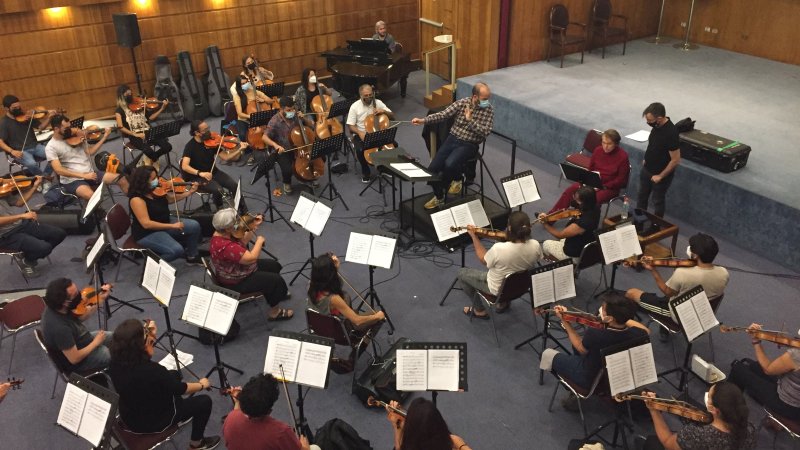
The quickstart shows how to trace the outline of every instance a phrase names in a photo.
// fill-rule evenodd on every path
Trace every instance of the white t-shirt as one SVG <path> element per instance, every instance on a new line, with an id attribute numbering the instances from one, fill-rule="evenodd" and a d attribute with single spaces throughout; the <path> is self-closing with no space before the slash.
<path id="1" fill-rule="evenodd" d="M 487 252 L 484 257 L 488 268 L 487 281 L 490 292 L 495 295 L 497 294 L 503 281 L 507 275 L 529 269 L 534 267 L 537 262 L 541 259 L 543 254 L 539 242 L 533 239 L 530 239 L 524 243 L 502 242 L 494 244 Z"/>
<path id="2" fill-rule="evenodd" d="M 365 103 L 359 99 L 354 103 L 350 107 L 346 123 L 348 125 L 356 125 L 359 131 L 365 132 L 365 128 L 364 123 L 367 116 L 373 113 L 375 109 L 381 109 L 388 112 L 393 112 L 380 100 L 375 98 L 375 107 L 371 104 L 368 106 L 363 104 Z"/>
<path id="3" fill-rule="evenodd" d="M 677 268 L 669 279 L 665 284 L 671 289 L 677 291 L 679 295 L 701 284 L 709 300 L 722 295 L 729 280 L 729 273 L 724 267 L 714 266 L 711 268 L 702 268 L 698 266 L 689 268 Z"/>
<path id="4" fill-rule="evenodd" d="M 58 160 L 64 169 L 75 172 L 82 173 L 94 172 L 89 156 L 87 154 L 88 146 L 86 142 L 74 147 L 71 146 L 64 141 L 53 138 L 48 143 L 45 149 L 46 155 L 48 161 Z M 67 184 L 80 179 L 75 178 L 60 176 L 61 184 Z"/>

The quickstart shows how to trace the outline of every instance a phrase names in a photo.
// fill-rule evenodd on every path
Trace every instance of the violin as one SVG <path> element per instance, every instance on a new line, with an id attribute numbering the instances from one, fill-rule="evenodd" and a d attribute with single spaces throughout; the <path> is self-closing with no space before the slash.
<path id="1" fill-rule="evenodd" d="M 220 134 L 215 132 L 211 132 L 211 138 L 203 141 L 206 148 L 212 150 L 216 150 L 221 144 L 223 149 L 230 152 L 239 149 L 242 144 L 237 136 L 226 136 L 223 138 Z"/>
<path id="2" fill-rule="evenodd" d="M 325 163 L 323 158 L 311 158 L 311 148 L 308 147 L 315 141 L 314 132 L 305 126 L 303 119 L 296 115 L 295 120 L 296 124 L 292 129 L 290 133 L 290 140 L 296 151 L 293 167 L 294 173 L 297 178 L 307 182 L 316 180 L 322 176 L 325 172 Z"/>
<path id="3" fill-rule="evenodd" d="M 720 325 L 720 331 L 724 333 L 731 332 L 736 332 L 743 331 L 751 335 L 754 339 L 763 340 L 775 343 L 781 346 L 800 348 L 800 339 L 791 336 L 786 333 L 778 331 L 758 329 L 747 327 L 733 327 L 722 325 Z"/>
<path id="4" fill-rule="evenodd" d="M 25 378 L 18 379 L 14 377 L 10 377 L 12 378 L 7 378 L 6 384 L 7 382 L 10 386 L 9 390 L 17 390 L 21 389 L 21 385 L 25 382 Z M 0 384 L 4 384 L 5 383 L 0 383 Z"/>
<path id="5" fill-rule="evenodd" d="M 90 144 L 95 144 L 99 142 L 105 132 L 105 128 L 101 128 L 97 125 L 90 125 L 83 129 L 76 128 L 72 128 L 72 134 L 69 138 L 65 138 L 65 142 L 72 147 L 76 147 L 86 142 Z M 118 129 L 117 125 L 109 128 L 111 132 Z"/>
<path id="6" fill-rule="evenodd" d="M 562 320 L 579 324 L 592 328 L 599 329 L 604 329 L 607 327 L 607 323 L 602 320 L 599 316 L 590 313 L 579 311 L 571 311 L 567 310 L 565 311 L 561 311 L 561 318 Z M 557 310 L 553 309 L 536 310 L 540 314 L 551 313 L 555 314 Z"/>
<path id="7" fill-rule="evenodd" d="M 248 231 L 249 232 L 254 231 L 252 227 L 253 223 L 261 216 L 255 216 L 249 213 L 243 215 L 238 217 L 236 226 L 231 234 L 234 238 L 238 240 L 242 240 Z"/>
<path id="8" fill-rule="evenodd" d="M 483 228 L 477 228 L 477 226 L 474 230 L 475 234 L 479 236 L 479 237 L 493 239 L 500 241 L 507 241 L 507 235 L 505 231 L 499 230 L 491 230 Z M 458 232 L 463 230 L 467 230 L 467 227 L 460 226 L 456 227 L 451 226 L 450 231 L 454 232 Z"/>
<path id="9" fill-rule="evenodd" d="M 16 175 L 12 177 L 4 177 L 0 178 L 0 197 L 4 197 L 13 193 L 19 193 L 17 189 L 30 188 L 37 177 L 31 177 L 20 175 Z"/>
<path id="10" fill-rule="evenodd" d="M 636 399 L 644 401 L 647 407 L 679 416 L 697 422 L 705 424 L 709 424 L 713 421 L 713 417 L 709 412 L 701 410 L 683 401 L 671 399 L 655 398 L 641 395 L 623 394 L 616 394 L 615 399 L 620 402 L 632 400 Z"/>
<path id="11" fill-rule="evenodd" d="M 164 102 L 155 97 L 148 97 L 134 96 L 132 101 L 128 103 L 128 107 L 131 111 L 136 112 L 140 112 L 144 110 L 148 113 L 152 113 L 161 107 Z"/>
<path id="12" fill-rule="evenodd" d="M 156 333 L 156 327 L 154 322 L 150 319 L 143 319 L 143 326 L 145 337 L 145 344 L 146 350 L 150 353 L 152 353 L 157 340 Z"/>
<path id="13" fill-rule="evenodd" d="M 654 258 L 650 256 L 642 256 L 638 259 L 634 256 L 624 259 L 623 264 L 627 267 L 632 267 L 645 264 L 660 267 L 694 267 L 697 265 L 697 261 L 693 259 L 681 259 L 669 257 L 670 258 Z"/>
<path id="14" fill-rule="evenodd" d="M 20 123 L 24 123 L 33 120 L 40 120 L 47 116 L 49 112 L 48 108 L 41 106 L 36 106 L 33 110 L 19 116 L 15 116 L 15 120 Z M 62 114 L 66 112 L 65 110 L 61 109 L 57 109 L 56 112 Z"/>
<path id="15" fill-rule="evenodd" d="M 366 133 L 372 133 L 389 128 L 389 124 L 390 120 L 388 115 L 384 113 L 379 114 L 372 114 L 366 117 L 365 122 L 365 129 Z M 379 148 L 377 147 L 363 150 L 363 153 L 366 160 L 369 164 L 373 164 L 372 159 L 372 154 L 379 151 L 392 149 L 396 147 L 392 144 L 386 144 Z M 374 103 L 374 96 L 373 101 Z"/>
<path id="16" fill-rule="evenodd" d="M 186 182 L 180 177 L 174 177 L 171 179 L 166 179 L 160 176 L 159 181 L 159 186 L 153 189 L 152 194 L 155 196 L 162 197 L 168 193 L 173 192 L 177 194 L 181 194 L 187 192 L 187 186 L 192 186 L 194 182 Z"/>
<path id="17" fill-rule="evenodd" d="M 81 290 L 81 301 L 71 311 L 76 315 L 81 316 L 87 313 L 88 309 L 98 304 L 100 300 L 100 295 L 108 291 L 101 289 L 100 294 L 96 292 L 94 287 L 88 286 Z"/>
<path id="18" fill-rule="evenodd" d="M 407 412 L 400 408 L 393 407 L 387 403 L 377 399 L 370 395 L 367 400 L 367 405 L 374 407 L 382 407 L 387 408 L 403 417 L 407 417 Z"/>
<path id="19" fill-rule="evenodd" d="M 542 222 L 551 224 L 557 221 L 570 218 L 576 218 L 582 216 L 582 211 L 575 209 L 564 209 L 548 214 L 542 219 L 536 219 L 532 224 Z"/>

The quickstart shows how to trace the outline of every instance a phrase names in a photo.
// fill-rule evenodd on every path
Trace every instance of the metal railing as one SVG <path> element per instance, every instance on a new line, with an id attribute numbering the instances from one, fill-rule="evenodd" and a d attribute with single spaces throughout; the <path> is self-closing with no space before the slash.
<path id="1" fill-rule="evenodd" d="M 426 96 L 431 93 L 430 84 L 430 77 L 431 73 L 430 66 L 430 55 L 445 49 L 450 49 L 450 77 L 449 84 L 455 84 L 456 78 L 456 51 L 455 42 L 451 42 L 451 43 L 423 52 L 425 58 L 426 86 Z"/>

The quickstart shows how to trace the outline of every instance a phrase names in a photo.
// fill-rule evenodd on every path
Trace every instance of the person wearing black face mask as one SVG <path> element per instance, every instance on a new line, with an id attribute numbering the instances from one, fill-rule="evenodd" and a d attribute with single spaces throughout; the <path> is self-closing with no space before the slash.
<path id="1" fill-rule="evenodd" d="M 47 127 L 49 120 L 55 112 L 50 110 L 45 118 L 28 120 L 19 123 L 17 119 L 26 114 L 17 96 L 7 94 L 3 99 L 3 105 L 6 109 L 6 113 L 0 120 L 0 148 L 14 159 L 14 161 L 20 164 L 32 175 L 45 175 L 48 187 L 52 172 L 52 168 L 49 163 L 43 171 L 39 166 L 39 161 L 46 159 L 45 146 L 37 142 L 34 130 L 43 130 Z"/>
<path id="2" fill-rule="evenodd" d="M 274 80 L 274 73 L 259 65 L 257 60 L 251 55 L 242 58 L 242 70 L 241 75 L 243 75 L 249 79 L 254 80 L 258 83 L 261 82 L 261 83 Z"/>
<path id="3" fill-rule="evenodd" d="M 189 133 L 192 138 L 186 143 L 180 164 L 184 177 L 188 181 L 196 181 L 200 183 L 199 192 L 210 193 L 217 208 L 223 207 L 222 187 L 233 195 L 237 188 L 237 181 L 219 169 L 219 163 L 214 164 L 216 149 L 207 149 L 203 142 L 211 137 L 210 126 L 204 120 L 194 120 L 190 126 Z M 224 151 L 219 151 L 219 158 L 224 161 L 238 157 L 238 153 L 228 153 Z M 246 211 L 245 199 L 241 198 L 240 206 Z M 246 142 L 240 145 L 247 146 Z"/>
<path id="4" fill-rule="evenodd" d="M 388 114 L 389 119 L 394 119 L 394 114 L 381 100 L 375 99 L 372 86 L 366 84 L 359 86 L 359 93 L 361 100 L 352 104 L 349 110 L 346 123 L 353 136 L 353 143 L 355 147 L 355 151 L 361 166 L 362 178 L 362 183 L 369 183 L 370 179 L 370 167 L 364 155 L 363 140 L 366 134 L 365 122 L 368 115 Z"/>
<path id="5" fill-rule="evenodd" d="M 650 196 L 652 195 L 655 216 L 663 217 L 665 213 L 665 203 L 666 193 L 671 184 L 674 177 L 674 172 L 680 162 L 679 134 L 677 129 L 666 114 L 664 105 L 660 103 L 652 103 L 644 110 L 643 115 L 648 125 L 653 128 L 650 134 L 640 174 L 640 184 L 637 199 L 637 207 L 644 210 L 648 209 Z"/>
<path id="6" fill-rule="evenodd" d="M 292 192 L 291 183 L 295 153 L 286 152 L 293 147 L 290 137 L 291 131 L 297 124 L 298 120 L 302 120 L 305 126 L 310 127 L 313 131 L 313 123 L 301 114 L 297 112 L 295 102 L 290 96 L 285 96 L 280 99 L 281 112 L 273 116 L 267 125 L 262 138 L 265 144 L 273 148 L 277 153 L 277 163 L 281 169 L 283 184 L 283 192 L 288 194 Z"/>
<path id="7" fill-rule="evenodd" d="M 158 159 L 171 151 L 172 147 L 166 138 L 148 144 L 144 141 L 146 132 L 150 129 L 149 123 L 156 120 L 165 109 L 168 104 L 166 99 L 162 101 L 160 107 L 154 112 L 148 113 L 146 107 L 138 111 L 133 111 L 130 106 L 134 102 L 134 97 L 130 88 L 126 85 L 120 85 L 117 90 L 117 107 L 115 111 L 116 124 L 122 134 L 126 136 L 134 147 L 143 152 L 150 161 L 143 161 L 142 165 L 153 165 L 157 167 Z"/>
<path id="8" fill-rule="evenodd" d="M 543 242 L 543 249 L 544 253 L 558 260 L 566 259 L 570 257 L 574 260 L 579 257 L 585 245 L 595 240 L 594 232 L 598 228 L 600 219 L 600 208 L 597 203 L 594 188 L 583 186 L 574 193 L 569 207 L 581 211 L 581 217 L 572 218 L 564 228 L 559 230 L 542 219 L 541 222 L 546 231 L 559 240 L 547 240 Z M 539 214 L 539 219 L 545 218 L 547 214 Z"/>
<path id="9" fill-rule="evenodd" d="M 100 330 L 90 333 L 82 322 L 95 315 L 99 304 L 107 299 L 113 286 L 109 284 L 102 285 L 97 305 L 87 307 L 86 313 L 78 317 L 72 311 L 82 299 L 80 290 L 69 278 L 58 278 L 48 284 L 44 298 L 46 306 L 41 319 L 41 326 L 45 345 L 60 369 L 70 372 L 74 371 L 80 374 L 85 374 L 107 368 L 110 362 L 110 354 L 107 347 L 113 334 Z"/>

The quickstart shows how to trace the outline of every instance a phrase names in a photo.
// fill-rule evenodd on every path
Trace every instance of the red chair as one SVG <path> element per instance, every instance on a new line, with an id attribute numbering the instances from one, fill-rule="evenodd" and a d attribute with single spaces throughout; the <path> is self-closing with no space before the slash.
<path id="1" fill-rule="evenodd" d="M 355 366 L 359 357 L 361 356 L 371 343 L 373 347 L 373 351 L 372 360 L 374 361 L 377 354 L 377 349 L 375 346 L 375 337 L 381 326 L 381 322 L 364 331 L 356 331 L 347 320 L 331 315 L 322 314 L 313 309 L 306 309 L 307 328 L 310 334 L 329 338 L 334 340 L 335 344 L 348 347 L 350 351 L 347 362 L 353 368 L 353 372 L 351 387 L 355 385 L 357 371 L 355 370 Z"/>
<path id="2" fill-rule="evenodd" d="M 123 236 L 127 235 L 131 225 L 130 216 L 120 204 L 115 204 L 107 213 L 104 220 L 116 244 Z M 132 252 L 141 254 L 145 249 L 136 242 L 132 235 L 129 235 L 122 245 L 111 245 L 112 249 L 118 253 L 117 269 L 115 277 L 115 282 L 119 275 L 122 259 L 125 258 L 139 265 L 133 258 L 129 256 Z"/>
<path id="3" fill-rule="evenodd" d="M 792 420 L 782 416 L 767 408 L 764 408 L 766 415 L 759 426 L 759 431 L 767 421 L 771 421 L 780 429 L 774 433 L 773 440 L 773 448 L 775 448 L 775 444 L 778 436 L 778 431 L 782 430 L 787 432 L 792 439 L 793 440 L 800 440 L 800 421 Z"/>
<path id="4" fill-rule="evenodd" d="M 12 348 L 9 363 L 9 375 L 11 371 L 15 348 L 17 334 L 33 326 L 39 324 L 45 305 L 42 298 L 38 295 L 31 295 L 13 301 L 5 305 L 0 311 L 0 323 L 2 323 L 0 330 L 0 345 L 7 336 L 3 336 L 5 330 L 12 336 Z"/>
<path id="5" fill-rule="evenodd" d="M 586 40 L 586 24 L 575 22 L 570 22 L 567 8 L 561 4 L 555 4 L 550 11 L 550 18 L 547 60 L 549 62 L 553 44 L 560 46 L 561 60 L 560 68 L 563 68 L 564 56 L 564 47 L 574 45 L 580 45 L 581 57 L 581 64 L 583 63 Z M 582 28 L 582 34 L 568 34 L 568 29 L 569 25 L 574 25 Z"/>
<path id="6" fill-rule="evenodd" d="M 577 152 L 568 154 L 565 159 L 565 163 L 588 170 L 590 165 L 592 154 L 595 148 L 601 145 L 602 141 L 602 131 L 595 129 L 587 131 L 582 147 Z M 564 177 L 562 172 L 560 176 L 558 184 L 560 186 L 561 181 Z"/>
<path id="7" fill-rule="evenodd" d="M 119 417 L 112 422 L 112 434 L 126 450 L 150 450 L 168 442 L 177 450 L 178 448 L 174 443 L 173 438 L 180 428 L 180 424 L 173 424 L 163 431 L 156 433 L 137 433 L 126 429 L 125 425 Z"/>

